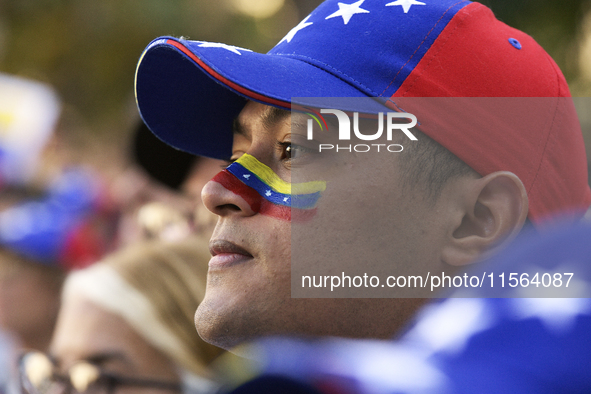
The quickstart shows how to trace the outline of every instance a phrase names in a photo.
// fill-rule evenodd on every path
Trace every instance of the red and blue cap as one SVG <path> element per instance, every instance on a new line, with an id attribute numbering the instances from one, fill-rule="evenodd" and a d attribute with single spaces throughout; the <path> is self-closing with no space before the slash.
<path id="1" fill-rule="evenodd" d="M 101 201 L 103 197 L 100 185 L 94 173 L 82 168 L 69 168 L 49 185 L 45 195 L 39 199 L 22 201 L 0 212 L 0 246 L 37 264 L 59 267 L 64 270 L 82 268 L 95 262 L 107 251 L 107 239 L 97 227 Z"/>
<path id="2" fill-rule="evenodd" d="M 194 154 L 222 159 L 230 158 L 232 143 L 232 123 L 248 99 L 289 110 L 293 104 L 315 106 L 313 102 L 294 102 L 295 97 L 371 97 L 396 111 L 400 99 L 417 97 L 522 97 L 569 98 L 570 94 L 565 78 L 553 60 L 531 37 L 498 21 L 491 10 L 479 3 L 454 0 L 363 0 L 342 2 L 327 0 L 295 27 L 266 55 L 226 44 L 162 37 L 149 44 L 138 63 L 135 82 L 137 103 L 141 116 L 153 133 L 172 146 Z M 513 149 L 503 149 L 502 140 L 509 146 L 517 144 L 513 138 L 487 131 L 487 137 L 497 141 L 492 150 L 479 129 L 451 131 L 447 128 L 423 127 L 422 131 L 440 143 L 482 175 L 501 170 L 513 171 L 523 180 L 530 199 L 530 218 L 535 220 L 557 211 L 585 211 L 591 202 L 591 192 L 587 183 L 587 164 L 580 127 L 571 99 L 552 100 L 544 112 L 547 118 L 543 133 L 532 127 L 519 133 L 519 156 L 513 157 Z"/>

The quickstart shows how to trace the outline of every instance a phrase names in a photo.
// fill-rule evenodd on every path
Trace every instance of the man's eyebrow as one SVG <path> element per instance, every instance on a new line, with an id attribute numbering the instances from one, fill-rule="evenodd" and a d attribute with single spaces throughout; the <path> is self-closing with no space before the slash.
<path id="1" fill-rule="evenodd" d="M 232 132 L 235 134 L 246 136 L 247 134 L 242 124 L 239 120 L 237 116 L 233 121 L 232 128 Z"/>
<path id="2" fill-rule="evenodd" d="M 266 130 L 270 130 L 274 126 L 282 120 L 290 116 L 291 115 L 291 111 L 284 109 L 271 106 L 267 106 L 261 115 L 261 119 L 263 126 Z M 250 131 L 246 129 L 240 121 L 238 117 L 233 120 L 232 128 L 233 134 L 238 134 L 246 136 L 250 135 Z"/>
<path id="3" fill-rule="evenodd" d="M 270 129 L 278 123 L 291 115 L 291 111 L 284 109 L 276 107 L 269 106 L 263 113 L 261 117 L 263 124 L 266 129 Z"/>

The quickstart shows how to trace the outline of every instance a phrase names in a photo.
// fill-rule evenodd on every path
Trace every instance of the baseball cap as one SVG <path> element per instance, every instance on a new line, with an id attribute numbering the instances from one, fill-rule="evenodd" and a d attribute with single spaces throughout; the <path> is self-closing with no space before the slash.
<path id="1" fill-rule="evenodd" d="M 293 105 L 314 105 L 304 99 L 300 102 L 293 98 L 334 97 L 370 97 L 395 110 L 402 108 L 397 102 L 414 97 L 549 98 L 543 101 L 544 128 L 538 132 L 535 126 L 526 131 L 489 128 L 485 134 L 476 127 L 452 131 L 453 127 L 423 127 L 422 131 L 448 149 L 482 175 L 501 170 L 513 171 L 524 182 L 530 201 L 529 216 L 534 222 L 557 211 L 585 211 L 591 202 L 591 192 L 587 183 L 587 163 L 580 127 L 565 78 L 553 60 L 530 36 L 497 20 L 491 10 L 479 3 L 453 0 L 418 1 L 414 0 L 359 0 L 345 3 L 329 0 L 323 3 L 295 27 L 266 55 L 226 44 L 162 37 L 151 42 L 143 53 L 137 66 L 135 83 L 137 104 L 142 118 L 154 134 L 172 146 L 194 154 L 223 159 L 230 158 L 232 143 L 232 123 L 248 99 L 289 110 Z M 503 133 L 508 132 L 519 137 L 517 141 Z"/>
<path id="2" fill-rule="evenodd" d="M 39 198 L 23 200 L 5 209 L 0 212 L 0 248 L 10 251 L 37 264 L 60 267 L 65 270 L 82 268 L 95 262 L 107 251 L 107 238 L 97 226 L 101 212 L 102 187 L 95 173 L 85 168 L 73 167 L 67 169 L 49 184 L 43 196 Z"/>

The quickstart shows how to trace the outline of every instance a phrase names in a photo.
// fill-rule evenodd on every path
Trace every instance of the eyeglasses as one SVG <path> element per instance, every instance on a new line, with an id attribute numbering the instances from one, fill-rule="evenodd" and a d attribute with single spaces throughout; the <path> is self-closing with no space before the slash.
<path id="1" fill-rule="evenodd" d="M 19 374 L 22 388 L 29 394 L 112 394 L 119 386 L 131 386 L 180 392 L 182 387 L 179 383 L 167 381 L 127 377 L 103 371 L 98 366 L 86 361 L 79 361 L 69 368 L 67 374 L 60 374 L 55 371 L 56 367 L 53 361 L 46 355 L 40 352 L 27 352 L 19 358 Z"/>

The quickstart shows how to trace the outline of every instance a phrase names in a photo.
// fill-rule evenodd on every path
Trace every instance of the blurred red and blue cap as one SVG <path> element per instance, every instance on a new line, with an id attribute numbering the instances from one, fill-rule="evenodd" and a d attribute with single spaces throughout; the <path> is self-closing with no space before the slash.
<path id="1" fill-rule="evenodd" d="M 232 123 L 248 99 L 289 110 L 293 104 L 318 107 L 314 100 L 297 102 L 292 98 L 337 97 L 370 97 L 392 109 L 415 113 L 401 105 L 399 101 L 423 97 L 546 98 L 534 113 L 527 115 L 520 125 L 535 122 L 523 128 L 507 125 L 500 127 L 453 127 L 440 120 L 429 126 L 429 120 L 421 122 L 421 130 L 453 153 L 482 175 L 501 170 L 512 171 L 523 181 L 529 196 L 529 218 L 536 222 L 555 213 L 568 211 L 580 216 L 589 206 L 591 199 L 587 178 L 587 163 L 580 126 L 565 78 L 553 60 L 530 36 L 497 20 L 490 9 L 476 2 L 452 0 L 417 1 L 413 0 L 364 0 L 344 2 L 329 0 L 324 2 L 294 28 L 266 55 L 226 44 L 162 37 L 151 42 L 142 55 L 137 67 L 135 84 L 137 104 L 142 118 L 154 134 L 172 146 L 194 154 L 222 159 L 230 158 L 232 145 Z M 495 107 L 497 118 L 500 107 L 512 109 L 515 102 Z M 523 108 L 513 116 L 523 114 Z"/>
<path id="2" fill-rule="evenodd" d="M 101 209 L 102 193 L 100 183 L 93 172 L 80 168 L 72 168 L 67 170 L 50 184 L 43 198 L 20 202 L 0 212 L 0 246 L 35 263 L 60 267 L 65 270 L 82 268 L 95 262 L 106 252 L 109 244 L 99 228 L 93 225 L 93 221 Z"/>

